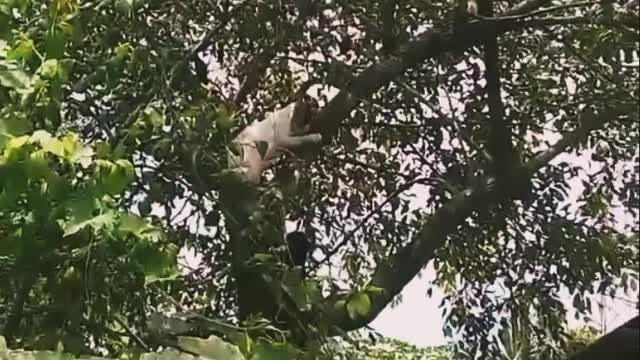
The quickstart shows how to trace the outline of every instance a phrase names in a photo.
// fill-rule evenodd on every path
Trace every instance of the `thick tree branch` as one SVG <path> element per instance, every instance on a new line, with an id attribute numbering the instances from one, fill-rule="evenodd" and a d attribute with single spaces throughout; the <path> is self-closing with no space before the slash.
<path id="1" fill-rule="evenodd" d="M 276 53 L 274 46 L 265 49 L 260 53 L 246 66 L 247 70 L 243 80 L 233 100 L 233 104 L 235 108 L 239 108 L 250 93 L 255 89 L 258 84 L 258 82 L 267 69 L 270 62 Z"/>
<path id="2" fill-rule="evenodd" d="M 509 181 L 510 173 L 521 166 L 519 157 L 513 146 L 512 139 L 512 125 L 510 119 L 504 116 L 504 108 L 501 97 L 501 90 L 500 67 L 498 36 L 489 36 L 484 43 L 484 55 L 487 102 L 489 110 L 487 122 L 489 133 L 487 144 L 487 148 L 491 158 L 494 175 L 496 178 L 498 188 L 504 189 L 508 189 L 510 185 Z M 492 18 L 494 17 L 493 0 L 486 0 L 480 3 L 480 14 Z"/>
<path id="3" fill-rule="evenodd" d="M 640 345 L 639 341 L 640 331 L 640 317 L 637 316 L 590 344 L 583 350 L 571 356 L 568 360 L 597 360 L 605 358 L 612 354 L 616 354 L 615 359 L 627 360 L 636 359 L 640 356 Z"/>
<path id="4" fill-rule="evenodd" d="M 385 289 L 381 292 L 369 294 L 372 303 L 370 313 L 366 316 L 355 320 L 350 318 L 346 310 L 346 306 L 339 307 L 331 306 L 328 315 L 334 324 L 346 331 L 357 329 L 371 322 L 403 288 L 434 256 L 437 249 L 444 245 L 448 235 L 454 232 L 474 211 L 486 211 L 496 200 L 495 179 L 491 177 L 473 187 L 464 190 L 456 195 L 429 218 L 413 240 L 385 261 L 378 264 L 370 282 L 371 286 Z M 566 135 L 553 146 L 525 164 L 525 169 L 520 176 L 529 178 L 538 170 L 546 165 L 556 156 L 577 143 L 587 135 L 590 131 L 603 126 L 607 121 L 594 120 Z M 516 184 L 523 182 L 515 180 Z"/>
<path id="5" fill-rule="evenodd" d="M 233 104 L 235 108 L 239 108 L 245 100 L 248 95 L 257 87 L 260 79 L 267 70 L 271 61 L 279 51 L 284 50 L 294 36 L 302 34 L 302 30 L 298 31 L 285 31 L 280 33 L 276 38 L 273 45 L 265 48 L 251 60 L 247 67 L 244 78 L 236 94 L 233 99 Z M 313 15 L 313 12 L 301 12 L 299 17 L 293 26 L 302 27 L 303 23 L 308 17 Z"/>
<path id="6" fill-rule="evenodd" d="M 448 51 L 461 50 L 480 44 L 489 35 L 495 35 L 523 27 L 518 21 L 510 20 L 504 21 L 479 21 L 469 24 L 461 31 L 455 34 L 435 29 L 425 31 L 399 49 L 395 54 L 384 61 L 370 66 L 357 75 L 349 85 L 338 93 L 319 113 L 312 125 L 313 131 L 322 133 L 326 144 L 334 135 L 341 121 L 346 118 L 362 99 L 370 97 L 374 92 L 400 75 L 405 71 L 427 59 L 437 57 Z M 511 16 L 525 14 L 547 4 L 551 0 L 529 0 L 521 3 L 509 11 L 505 12 L 502 16 Z"/>
<path id="7" fill-rule="evenodd" d="M 400 75 L 406 70 L 429 58 L 434 58 L 448 51 L 461 50 L 481 43 L 489 36 L 495 36 L 510 30 L 522 28 L 524 23 L 515 20 L 505 21 L 478 21 L 469 24 L 455 34 L 448 29 L 444 31 L 432 30 L 423 33 L 402 47 L 387 60 L 366 68 L 332 99 L 319 113 L 312 125 L 312 131 L 321 132 L 325 141 L 329 141 L 340 124 L 358 104 L 361 100 L 370 97 L 374 92 Z M 370 314 L 364 318 L 353 320 L 347 315 L 345 307 L 330 307 L 334 309 L 328 314 L 333 323 L 346 330 L 358 328 L 371 321 L 426 263 L 451 232 L 475 210 L 485 209 L 490 202 L 488 196 L 494 188 L 492 179 L 487 179 L 486 183 L 478 187 L 467 189 L 455 197 L 430 218 L 416 238 L 411 243 L 378 267 L 370 283 L 386 290 L 381 294 L 372 295 L 372 306 Z M 248 304 L 255 299 L 255 290 L 260 282 L 254 273 L 242 275 L 238 272 L 239 299 L 247 300 L 247 304 L 240 301 L 240 308 L 252 309 L 247 313 L 254 313 L 260 309 L 260 304 Z M 507 16 L 524 14 L 547 4 L 550 0 L 528 0 L 503 15 Z M 242 239 L 242 229 L 246 228 L 250 214 L 242 214 L 238 223 L 231 221 L 230 228 L 231 238 Z M 249 249 L 234 249 L 234 264 L 241 264 L 250 257 Z M 235 199 L 231 201 L 222 201 L 230 205 L 244 203 Z M 244 213 L 245 209 L 235 209 L 234 214 Z M 525 170 L 521 175 L 529 175 Z"/>

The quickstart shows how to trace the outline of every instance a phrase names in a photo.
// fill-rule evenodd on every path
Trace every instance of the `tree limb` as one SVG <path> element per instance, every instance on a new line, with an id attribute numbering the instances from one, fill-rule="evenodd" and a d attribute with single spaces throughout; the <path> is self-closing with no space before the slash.
<path id="1" fill-rule="evenodd" d="M 276 37 L 272 46 L 265 48 L 251 60 L 247 67 L 244 78 L 236 94 L 233 99 L 233 104 L 236 109 L 240 107 L 246 98 L 258 85 L 260 79 L 266 71 L 271 61 L 282 48 L 288 44 L 292 36 L 295 32 L 283 32 Z M 314 13 L 310 12 L 301 12 L 299 17 L 296 21 L 296 26 L 301 26 L 306 19 Z M 301 30 L 298 34 L 302 34 Z"/>
<path id="2" fill-rule="evenodd" d="M 428 30 L 420 34 L 400 48 L 397 52 L 386 60 L 372 65 L 365 69 L 352 80 L 348 86 L 340 91 L 318 114 L 312 124 L 312 132 L 321 132 L 325 143 L 329 143 L 331 139 L 335 134 L 340 123 L 360 103 L 361 99 L 369 98 L 374 92 L 400 75 L 405 71 L 427 59 L 437 57 L 448 51 L 461 50 L 480 44 L 487 36 L 500 34 L 514 29 L 521 28 L 522 24 L 514 20 L 502 21 L 479 21 L 468 24 L 463 30 L 455 34 L 435 29 Z M 521 15 L 527 13 L 547 4 L 551 0 L 529 0 L 521 3 L 509 11 L 505 12 L 503 16 Z"/>
<path id="3" fill-rule="evenodd" d="M 437 57 L 447 51 L 464 49 L 480 43 L 489 36 L 497 34 L 522 27 L 517 21 L 484 21 L 471 24 L 460 32 L 430 30 L 421 34 L 401 48 L 385 61 L 368 67 L 352 80 L 347 88 L 343 89 L 322 109 L 312 123 L 312 131 L 322 133 L 324 142 L 330 141 L 341 121 L 346 118 L 362 99 L 368 98 L 378 89 L 400 75 L 406 70 L 429 58 Z M 247 202 L 230 196 L 234 193 L 249 197 L 259 198 L 259 194 L 249 194 L 258 189 L 246 189 L 240 192 L 232 191 L 222 191 L 221 201 L 226 204 L 230 212 L 236 215 L 229 223 L 235 277 L 238 285 L 238 300 L 241 313 L 250 314 L 260 312 L 267 302 L 262 299 L 255 299 L 256 289 L 264 285 L 258 274 L 243 267 L 244 262 L 250 258 L 251 252 L 246 238 L 245 230 L 250 224 L 251 211 L 241 206 Z M 367 323 L 375 317 L 402 288 L 422 267 L 440 243 L 415 240 L 391 258 L 388 266 L 380 264 L 371 283 L 381 285 L 386 290 L 383 295 L 377 295 L 374 299 L 371 315 L 364 320 L 352 321 L 346 316 L 345 309 L 338 310 L 339 314 L 334 322 L 344 329 L 354 329 Z M 487 193 L 487 186 L 476 189 L 468 189 L 445 206 L 429 221 L 417 239 L 444 238 L 456 227 L 459 222 L 464 220 L 477 204 L 477 200 Z M 516 15 L 531 11 L 546 4 L 550 0 L 527 0 L 504 15 Z M 425 255 L 416 258 L 418 254 Z"/>
<path id="4" fill-rule="evenodd" d="M 628 360 L 637 359 L 640 354 L 640 348 L 638 340 L 640 333 L 640 317 L 636 316 L 617 328 L 601 337 L 581 351 L 571 356 L 568 360 L 594 360 L 606 358 L 612 354 L 616 354 L 616 359 Z"/>
<path id="5" fill-rule="evenodd" d="M 487 148 L 492 160 L 491 163 L 498 188 L 508 190 L 510 183 L 508 180 L 512 171 L 521 166 L 519 157 L 513 146 L 512 139 L 512 125 L 511 120 L 505 117 L 504 108 L 501 97 L 501 89 L 500 68 L 498 39 L 497 34 L 486 38 L 484 45 L 484 58 L 487 101 L 489 112 L 487 121 L 489 132 L 487 144 Z M 485 0 L 480 3 L 480 14 L 490 18 L 494 17 L 493 0 Z"/>
<path id="6" fill-rule="evenodd" d="M 335 325 L 345 331 L 357 329 L 371 322 L 402 289 L 435 255 L 435 250 L 444 245 L 448 236 L 452 233 L 473 213 L 477 211 L 484 211 L 496 201 L 495 192 L 495 178 L 489 177 L 477 185 L 461 191 L 426 220 L 423 227 L 412 241 L 383 262 L 378 263 L 370 282 L 371 286 L 384 289 L 382 292 L 370 293 L 371 307 L 368 315 L 357 319 L 351 319 L 346 310 L 346 306 L 339 307 L 333 306 L 328 307 L 327 315 Z M 611 118 L 604 121 L 593 120 L 587 123 L 561 138 L 557 143 L 528 162 L 524 166 L 525 171 L 519 176 L 530 178 L 538 170 L 546 165 L 556 156 L 583 139 L 589 132 L 602 126 Z"/>

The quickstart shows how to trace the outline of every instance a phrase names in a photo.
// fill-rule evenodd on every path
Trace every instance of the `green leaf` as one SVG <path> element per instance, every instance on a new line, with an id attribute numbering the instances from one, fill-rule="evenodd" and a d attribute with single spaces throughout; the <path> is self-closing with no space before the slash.
<path id="1" fill-rule="evenodd" d="M 70 223 L 66 224 L 63 228 L 64 232 L 64 237 L 72 235 L 85 228 L 89 227 L 96 231 L 103 229 L 112 229 L 116 221 L 116 214 L 110 211 L 105 213 L 91 218 L 87 220 L 75 223 Z"/>
<path id="2" fill-rule="evenodd" d="M 308 304 L 308 299 L 305 286 L 303 279 L 302 273 L 300 269 L 296 269 L 284 272 L 282 281 L 283 287 L 292 299 L 293 299 L 297 306 L 301 308 Z"/>
<path id="3" fill-rule="evenodd" d="M 269 360 L 292 359 L 296 359 L 299 354 L 299 351 L 289 344 L 285 343 L 275 344 L 262 341 L 256 345 L 256 350 L 250 360 Z"/>
<path id="4" fill-rule="evenodd" d="M 96 208 L 96 200 L 92 194 L 88 192 L 84 192 L 80 191 L 73 194 L 71 198 L 64 202 L 64 206 L 69 210 L 71 218 L 74 223 L 79 223 L 87 220 L 93 217 L 94 211 Z"/>
<path id="5" fill-rule="evenodd" d="M 150 108 L 145 109 L 146 121 L 154 128 L 160 127 L 164 124 L 165 120 L 163 115 L 155 108 L 154 107 L 150 107 Z"/>
<path id="6" fill-rule="evenodd" d="M 133 180 L 135 177 L 135 172 L 132 163 L 127 160 L 121 159 L 120 159 L 115 162 L 124 172 L 125 178 L 129 181 Z"/>
<path id="7" fill-rule="evenodd" d="M 26 144 L 27 144 L 29 140 L 29 136 L 18 136 L 20 137 L 15 137 L 11 139 L 6 143 L 5 148 L 5 153 L 8 154 L 13 151 L 17 150 L 21 148 Z"/>
<path id="8" fill-rule="evenodd" d="M 376 294 L 380 294 L 384 292 L 384 288 L 373 286 L 370 285 L 366 287 L 365 291 L 369 293 Z"/>
<path id="9" fill-rule="evenodd" d="M 130 44 L 126 43 L 122 43 L 124 44 L 119 44 L 115 49 L 114 51 L 117 57 L 121 59 L 124 59 L 128 57 L 133 51 L 133 49 Z"/>
<path id="10" fill-rule="evenodd" d="M 34 142 L 39 143 L 43 150 L 57 156 L 64 158 L 65 155 L 64 146 L 62 142 L 47 132 L 43 130 L 36 130 L 31 137 L 31 141 Z"/>
<path id="11" fill-rule="evenodd" d="M 130 15 L 133 8 L 133 1 L 131 0 L 116 0 L 114 4 L 117 11 L 124 15 Z"/>
<path id="12" fill-rule="evenodd" d="M 42 77 L 47 78 L 53 79 L 57 77 L 58 75 L 59 64 L 58 60 L 54 59 L 48 59 L 42 63 L 37 71 L 37 73 L 41 75 Z"/>
<path id="13" fill-rule="evenodd" d="M 165 246 L 159 247 L 157 243 L 150 242 L 146 239 L 142 239 L 136 241 L 130 254 L 131 259 L 140 265 L 145 276 L 145 282 L 157 281 L 158 279 L 167 280 L 177 276 L 177 254 L 179 250 L 177 246 L 173 244 L 166 244 Z"/>
<path id="14" fill-rule="evenodd" d="M 173 281 L 177 279 L 180 275 L 180 274 L 177 270 L 177 266 L 172 273 L 163 275 L 164 276 L 158 276 L 152 273 L 149 273 L 151 274 L 145 276 L 145 285 L 148 285 L 154 283 L 158 283 L 168 281 Z"/>
<path id="15" fill-rule="evenodd" d="M 55 172 L 51 172 L 46 180 L 48 185 L 48 191 L 50 195 L 51 199 L 61 201 L 68 199 L 69 194 L 72 188 L 70 181 L 64 177 L 60 175 Z"/>
<path id="16" fill-rule="evenodd" d="M 218 111 L 215 113 L 216 119 L 216 123 L 219 129 L 223 131 L 226 131 L 230 129 L 234 126 L 236 122 L 236 118 L 234 117 L 232 112 L 226 105 L 222 105 L 216 109 Z"/>
<path id="17" fill-rule="evenodd" d="M 45 39 L 45 43 L 46 57 L 52 59 L 59 59 L 63 57 L 67 39 L 63 31 L 60 31 L 58 27 L 53 27 L 47 34 Z"/>
<path id="18" fill-rule="evenodd" d="M 100 159 L 96 161 L 97 180 L 99 189 L 108 194 L 114 195 L 119 194 L 124 191 L 134 178 L 135 173 L 132 164 L 125 160 L 119 160 L 114 163 L 107 160 Z"/>
<path id="19" fill-rule="evenodd" d="M 369 296 L 365 293 L 356 293 L 351 297 L 347 303 L 347 311 L 349 315 L 353 320 L 360 316 L 363 317 L 369 314 L 370 310 L 371 304 Z"/>
<path id="20" fill-rule="evenodd" d="M 145 219 L 141 217 L 134 214 L 126 214 L 121 216 L 119 230 L 125 233 L 131 234 L 139 238 L 143 237 L 145 232 L 153 228 Z"/>
<path id="21" fill-rule="evenodd" d="M 111 146 L 109 143 L 102 141 L 97 141 L 94 146 L 95 146 L 95 150 L 96 156 L 100 159 L 107 159 L 109 156 L 111 152 Z"/>
<path id="22" fill-rule="evenodd" d="M 235 344 L 243 354 L 247 354 L 253 352 L 252 347 L 253 349 L 253 340 L 251 336 L 246 332 L 231 332 L 231 331 L 226 334 L 233 344 Z"/>
<path id="23" fill-rule="evenodd" d="M 91 163 L 94 152 L 92 148 L 83 145 L 80 141 L 77 134 L 73 133 L 69 133 L 62 139 L 62 143 L 65 151 L 68 155 L 68 159 L 72 162 L 76 163 L 80 163 L 84 168 L 88 167 Z"/>
<path id="24" fill-rule="evenodd" d="M 125 145 L 121 143 L 120 143 L 113 149 L 112 156 L 112 157 L 118 159 L 124 157 L 127 151 Z"/>
<path id="25" fill-rule="evenodd" d="M 4 116 L 0 117 L 0 136 L 5 136 L 9 137 L 25 135 L 27 133 L 31 130 L 31 126 L 28 120 L 23 117 L 10 113 L 11 114 L 3 114 Z M 0 143 L 0 148 L 2 148 L 4 144 Z"/>
<path id="26" fill-rule="evenodd" d="M 274 259 L 275 258 L 274 255 L 273 255 L 269 253 L 257 253 L 252 257 L 256 260 L 260 262 L 268 262 Z"/>
<path id="27" fill-rule="evenodd" d="M 25 34 L 22 34 L 17 37 L 14 47 L 7 51 L 7 58 L 10 59 L 21 60 L 26 61 L 30 59 L 33 53 L 34 47 L 33 40 L 29 39 Z"/>
<path id="28" fill-rule="evenodd" d="M 49 165 L 46 153 L 42 150 L 38 150 L 31 153 L 25 162 L 25 172 L 28 177 L 35 179 L 42 179 L 47 177 L 50 172 Z"/>
<path id="29" fill-rule="evenodd" d="M 178 344 L 181 348 L 210 359 L 239 360 L 246 359 L 241 353 L 237 346 L 231 344 L 224 341 L 216 336 L 212 335 L 205 339 L 194 337 L 179 336 L 177 339 Z M 277 358 L 280 359 L 287 359 L 286 358 Z"/>
<path id="30" fill-rule="evenodd" d="M 31 83 L 30 77 L 21 69 L 16 66 L 5 63 L 0 62 L 0 85 L 10 88 L 17 89 L 24 89 L 28 88 Z"/>

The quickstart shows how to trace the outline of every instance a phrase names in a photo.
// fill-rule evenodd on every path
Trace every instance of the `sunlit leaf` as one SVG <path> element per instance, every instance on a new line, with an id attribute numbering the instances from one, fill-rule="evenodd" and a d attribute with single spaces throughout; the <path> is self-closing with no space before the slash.
<path id="1" fill-rule="evenodd" d="M 41 65 L 37 72 L 41 75 L 46 78 L 54 78 L 57 76 L 58 72 L 59 64 L 58 60 L 54 59 L 49 59 L 45 61 L 41 64 Z"/>
<path id="2" fill-rule="evenodd" d="M 65 156 L 64 147 L 63 143 L 59 140 L 55 138 L 51 137 L 49 140 L 41 142 L 42 149 L 53 154 L 60 157 L 64 157 Z"/>
<path id="3" fill-rule="evenodd" d="M 121 159 L 119 159 L 114 162 L 122 169 L 127 180 L 130 181 L 134 179 L 135 175 L 135 171 L 133 166 L 132 163 L 127 160 Z"/>
<path id="4" fill-rule="evenodd" d="M 145 219 L 139 216 L 132 214 L 126 214 L 121 217 L 119 230 L 126 233 L 130 233 L 138 237 L 142 237 L 145 232 L 153 228 Z"/>
<path id="5" fill-rule="evenodd" d="M 8 141 L 6 145 L 5 146 L 5 151 L 7 152 L 21 148 L 24 145 L 29 141 L 29 136 L 18 136 L 20 137 L 15 137 Z"/>
<path id="6" fill-rule="evenodd" d="M 259 342 L 255 347 L 255 351 L 253 355 L 250 359 L 253 360 L 268 360 L 289 359 L 293 359 L 297 358 L 298 352 L 292 345 L 285 343 L 277 344 L 279 343 L 273 343 Z"/>
<path id="7" fill-rule="evenodd" d="M 21 69 L 14 65 L 9 64 L 0 62 L 0 85 L 5 87 L 18 89 L 22 88 L 23 89 L 29 87 L 31 80 L 29 76 Z"/>
<path id="8" fill-rule="evenodd" d="M 23 34 L 17 38 L 15 44 L 13 48 L 7 51 L 7 58 L 26 61 L 30 59 L 33 53 L 34 47 L 34 41 Z"/>
<path id="9" fill-rule="evenodd" d="M 205 339 L 194 337 L 179 336 L 177 340 L 180 347 L 194 353 L 210 359 L 241 360 L 246 358 L 241 353 L 237 346 L 231 344 L 224 341 L 216 336 L 212 335 Z"/>
<path id="10" fill-rule="evenodd" d="M 76 162 L 80 163 L 84 168 L 88 167 L 91 163 L 94 152 L 91 147 L 85 146 L 81 143 L 76 133 L 72 133 L 67 135 L 62 139 L 62 143 L 66 153 L 68 154 L 68 157 L 71 162 Z"/>
<path id="11" fill-rule="evenodd" d="M 146 285 L 154 283 L 161 283 L 167 281 L 173 281 L 179 278 L 180 274 L 176 267 L 173 272 L 168 274 L 164 274 L 159 276 L 151 272 L 146 272 L 148 275 L 145 276 L 145 283 Z"/>
<path id="12" fill-rule="evenodd" d="M 365 317 L 370 311 L 371 304 L 369 296 L 365 293 L 357 293 L 350 297 L 347 303 L 347 311 L 349 315 L 353 320 L 360 316 Z"/>
<path id="13" fill-rule="evenodd" d="M 87 227 L 91 228 L 95 231 L 103 229 L 112 229 L 116 222 L 117 218 L 114 212 L 109 212 L 93 217 L 87 220 L 76 223 L 72 223 L 66 224 L 63 228 L 64 232 L 64 236 L 70 236 Z"/>

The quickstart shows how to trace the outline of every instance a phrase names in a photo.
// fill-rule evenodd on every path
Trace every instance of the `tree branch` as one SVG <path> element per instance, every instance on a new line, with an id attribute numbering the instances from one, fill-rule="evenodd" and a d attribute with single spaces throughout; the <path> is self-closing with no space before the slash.
<path id="1" fill-rule="evenodd" d="M 338 93 L 319 113 L 312 123 L 312 131 L 322 133 L 324 142 L 329 142 L 340 124 L 363 99 L 368 98 L 378 89 L 388 83 L 408 69 L 429 58 L 437 57 L 447 51 L 464 49 L 482 42 L 487 36 L 501 33 L 521 27 L 520 23 L 511 20 L 506 22 L 494 21 L 482 21 L 471 24 L 459 32 L 430 30 L 423 33 L 405 45 L 385 61 L 368 67 L 350 81 L 349 85 Z M 448 234 L 473 211 L 478 202 L 487 192 L 488 186 L 466 190 L 441 209 L 425 226 L 416 240 L 389 259 L 389 265 L 379 264 L 371 284 L 380 284 L 386 291 L 381 295 L 375 295 L 371 315 L 356 321 L 351 320 L 346 313 L 346 309 L 338 307 L 336 316 L 329 314 L 330 319 L 335 319 L 334 323 L 347 330 L 357 328 L 371 321 L 402 288 L 421 268 Z M 255 299 L 256 290 L 264 283 L 256 273 L 241 270 L 243 262 L 249 259 L 251 252 L 246 243 L 241 246 L 238 240 L 243 238 L 243 232 L 250 224 L 251 211 L 241 206 L 253 197 L 260 198 L 257 189 L 246 189 L 238 193 L 246 197 L 247 201 L 230 196 L 235 191 L 224 191 L 221 200 L 236 217 L 230 221 L 229 226 L 232 248 L 235 277 L 238 283 L 238 300 L 241 313 L 254 313 L 265 307 L 265 299 Z M 517 15 L 526 13 L 546 4 L 550 0 L 527 0 L 504 15 Z M 441 241 L 428 241 L 421 239 L 438 239 Z M 484 206 L 488 203 L 479 202 Z"/>
<path id="2" fill-rule="evenodd" d="M 448 236 L 452 233 L 473 213 L 477 211 L 484 211 L 496 201 L 495 192 L 495 178 L 489 177 L 475 186 L 461 191 L 425 221 L 425 224 L 413 240 L 383 262 L 378 263 L 370 282 L 370 286 L 385 289 L 381 292 L 369 293 L 371 300 L 371 308 L 368 315 L 355 320 L 350 318 L 345 307 L 329 306 L 327 315 L 335 325 L 346 331 L 357 329 L 371 322 L 403 288 L 435 255 L 435 250 L 444 245 Z M 562 138 L 557 143 L 528 162 L 524 166 L 525 170 L 520 176 L 529 178 L 538 170 L 546 165 L 556 156 L 583 139 L 590 131 L 602 127 L 607 121 L 592 120 Z M 519 184 L 523 181 L 514 181 Z"/>
<path id="3" fill-rule="evenodd" d="M 616 354 L 616 358 L 621 359 L 637 359 L 640 354 L 640 347 L 638 342 L 638 338 L 640 334 L 640 318 L 636 316 L 617 328 L 601 337 L 581 351 L 571 356 L 568 360 L 593 360 L 605 358 L 611 354 Z"/>
<path id="4" fill-rule="evenodd" d="M 352 80 L 348 86 L 340 91 L 318 114 L 312 124 L 312 132 L 321 132 L 325 143 L 329 143 L 336 132 L 341 121 L 349 116 L 350 112 L 360 103 L 361 99 L 369 98 L 373 93 L 412 67 L 427 59 L 437 57 L 448 51 L 461 50 L 480 44 L 489 35 L 495 35 L 520 28 L 524 25 L 515 20 L 479 21 L 468 24 L 463 30 L 455 34 L 435 29 L 428 30 L 420 34 L 400 48 L 395 54 L 384 61 L 372 65 L 365 69 Z M 525 14 L 547 4 L 551 0 L 529 0 L 521 3 L 509 11 L 505 12 L 502 16 L 511 16 Z"/>
<path id="5" fill-rule="evenodd" d="M 12 305 L 2 332 L 9 342 L 13 342 L 13 338 L 20 329 L 20 323 L 23 318 L 24 305 L 28 301 L 29 295 L 38 277 L 38 273 L 36 269 L 32 269 L 25 274 L 24 274 L 19 284 L 19 288 Z"/>
<path id="6" fill-rule="evenodd" d="M 276 38 L 272 46 L 265 48 L 258 54 L 254 58 L 247 67 L 247 71 L 239 89 L 233 99 L 233 105 L 236 109 L 240 107 L 246 98 L 258 85 L 260 79 L 266 71 L 271 61 L 281 49 L 289 43 L 292 36 L 295 32 L 281 32 Z M 310 12 L 300 13 L 300 17 L 296 21 L 295 25 L 301 27 L 303 23 L 309 16 L 314 14 Z M 300 30 L 298 34 L 303 33 Z"/>
<path id="7" fill-rule="evenodd" d="M 521 166 L 519 155 L 514 149 L 512 141 L 512 124 L 509 118 L 505 117 L 501 94 L 500 64 L 498 39 L 497 35 L 487 37 L 484 44 L 484 50 L 485 78 L 486 82 L 485 89 L 487 95 L 488 113 L 487 123 L 489 131 L 487 142 L 487 148 L 491 158 L 491 166 L 496 179 L 498 188 L 505 189 L 505 193 L 509 193 L 510 182 L 508 181 L 510 173 Z M 481 2 L 479 10 L 481 15 L 493 18 L 494 14 L 493 5 L 493 0 L 486 0 Z"/>

